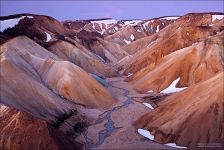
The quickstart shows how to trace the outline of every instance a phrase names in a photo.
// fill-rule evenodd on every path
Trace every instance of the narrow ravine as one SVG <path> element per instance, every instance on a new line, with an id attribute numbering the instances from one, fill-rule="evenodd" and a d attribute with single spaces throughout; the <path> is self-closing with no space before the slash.
<path id="1" fill-rule="evenodd" d="M 111 118 L 112 113 L 113 113 L 121 109 L 126 108 L 131 104 L 133 104 L 133 101 L 131 97 L 129 97 L 129 93 L 131 92 L 123 88 L 118 87 L 113 85 L 113 83 L 118 82 L 120 81 L 118 80 L 119 81 L 114 81 L 110 83 L 110 85 L 111 87 L 119 89 L 123 91 L 123 96 L 127 97 L 126 98 L 122 105 L 113 107 L 111 110 L 106 111 L 103 117 L 102 118 L 100 117 L 96 120 L 96 124 L 97 123 L 101 122 L 105 120 L 107 121 L 104 125 L 105 129 L 101 130 L 98 134 L 98 141 L 94 144 L 92 140 L 88 138 L 87 133 L 85 133 L 85 137 L 87 145 L 87 150 L 94 150 L 98 147 L 104 143 L 105 139 L 118 129 L 114 125 L 114 123 Z"/>

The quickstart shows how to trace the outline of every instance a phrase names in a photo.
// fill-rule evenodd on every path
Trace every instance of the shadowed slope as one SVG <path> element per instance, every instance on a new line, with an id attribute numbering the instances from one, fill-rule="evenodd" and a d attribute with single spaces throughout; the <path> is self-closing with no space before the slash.
<path id="1" fill-rule="evenodd" d="M 110 67 L 105 65 L 98 57 L 89 51 L 84 49 L 82 49 L 82 50 L 67 42 L 61 41 L 57 41 L 46 48 L 50 50 L 50 52 L 51 52 L 55 54 L 62 59 L 65 60 L 69 61 L 75 64 L 80 67 L 86 71 L 90 73 L 97 74 L 95 75 L 109 76 L 113 75 L 115 71 L 113 71 Z"/>
<path id="2" fill-rule="evenodd" d="M 0 110 L 0 114 L 2 115 L 1 119 L 0 130 L 0 148 L 7 150 L 9 149 L 12 150 L 28 150 L 32 149 L 35 150 L 39 149 L 52 150 L 58 150 L 62 149 L 71 150 L 79 150 L 81 149 L 81 145 L 71 140 L 71 137 L 66 136 L 66 135 L 57 129 L 49 125 L 44 121 L 39 119 L 37 119 L 25 113 L 21 112 L 18 111 L 12 108 L 7 107 L 3 110 Z"/>
<path id="3" fill-rule="evenodd" d="M 1 102 L 14 108 L 31 113 L 33 116 L 41 118 L 50 122 L 55 122 L 57 117 L 64 114 L 68 114 L 75 108 L 74 104 L 81 104 L 87 107 L 104 107 L 114 103 L 114 100 L 106 89 L 79 67 L 69 62 L 62 61 L 56 56 L 26 37 L 18 37 L 9 41 L 1 46 Z"/>

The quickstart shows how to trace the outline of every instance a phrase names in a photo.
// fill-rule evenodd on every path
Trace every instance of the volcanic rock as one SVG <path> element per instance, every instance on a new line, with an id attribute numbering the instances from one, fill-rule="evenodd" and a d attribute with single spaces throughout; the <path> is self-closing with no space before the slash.
<path id="1" fill-rule="evenodd" d="M 223 89 L 223 72 L 220 72 L 209 79 L 205 81 L 198 83 L 179 93 L 174 94 L 168 97 L 161 103 L 160 107 L 156 108 L 154 111 L 147 113 L 138 119 L 134 124 L 136 128 L 143 128 L 150 131 L 155 137 L 155 140 L 161 143 L 177 143 L 177 145 L 186 146 L 189 148 L 197 148 L 197 143 L 218 143 L 223 144 L 224 138 L 224 132 L 222 132 L 224 126 L 224 122 L 223 118 L 224 114 L 224 102 L 223 98 L 224 94 Z"/>
<path id="2" fill-rule="evenodd" d="M 180 76 L 180 81 L 177 85 L 177 87 L 187 87 L 199 82 L 206 80 L 211 77 L 220 72 L 224 70 L 222 66 L 223 64 L 223 48 L 224 42 L 223 44 L 224 31 L 218 34 L 198 43 L 196 43 L 189 47 L 181 49 L 166 56 L 162 58 L 158 65 L 155 65 L 153 69 L 147 67 L 133 75 L 130 79 L 130 81 L 134 86 L 135 89 L 141 92 L 146 92 L 150 90 L 157 92 L 161 91 L 167 87 L 176 79 Z"/>
<path id="3" fill-rule="evenodd" d="M 152 68 L 159 62 L 161 58 L 173 52 L 178 50 L 189 46 L 196 42 L 204 40 L 208 37 L 217 34 L 218 31 L 219 33 L 222 26 L 218 27 L 220 28 L 209 26 L 209 21 L 211 24 L 211 17 L 203 17 L 203 13 L 195 16 L 189 15 L 184 16 L 180 18 L 175 22 L 169 25 L 165 28 L 151 36 L 143 38 L 129 44 L 122 48 L 130 54 L 135 54 L 132 59 L 127 61 L 123 68 L 125 74 L 132 73 L 139 71 L 144 68 L 150 66 Z M 203 20 L 208 22 L 208 26 L 203 26 Z M 187 18 L 191 24 L 187 23 Z"/>
<path id="4" fill-rule="evenodd" d="M 1 46 L 1 103 L 19 109 L 19 110 L 28 112 L 34 116 L 52 122 L 57 121 L 57 117 L 64 114 L 69 114 L 75 108 L 74 104 L 79 104 L 90 108 L 102 106 L 103 107 L 108 106 L 115 102 L 115 101 L 103 86 L 79 67 L 67 61 L 62 61 L 56 56 L 26 37 L 22 36 L 23 37 L 18 37 L 11 40 Z"/>
<path id="5" fill-rule="evenodd" d="M 70 137 L 59 130 L 46 123 L 45 121 L 38 119 L 37 119 L 26 113 L 17 111 L 16 109 L 10 108 L 8 107 L 3 110 L 0 110 L 0 114 L 2 115 L 1 119 L 0 130 L 0 148 L 5 150 L 9 149 L 14 150 L 21 150 L 40 149 L 53 150 L 51 149 L 58 150 L 62 149 L 71 150 L 79 150 L 83 149 L 81 144 L 80 144 L 76 142 Z"/>
<path id="6" fill-rule="evenodd" d="M 93 74 L 110 77 L 111 76 L 116 73 L 115 72 L 111 67 L 110 67 L 104 64 L 103 60 L 101 59 L 96 55 L 95 55 L 89 51 L 84 49 L 80 49 L 77 47 L 67 42 L 58 40 L 59 41 L 52 42 L 52 44 L 47 46 L 47 49 L 51 52 L 55 54 L 62 59 L 65 60 L 69 61 L 75 64 L 83 69 L 88 72 Z"/>

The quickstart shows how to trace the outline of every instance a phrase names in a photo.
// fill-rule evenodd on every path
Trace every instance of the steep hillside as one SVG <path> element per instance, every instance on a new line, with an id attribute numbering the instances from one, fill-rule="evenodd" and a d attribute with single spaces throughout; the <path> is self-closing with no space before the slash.
<path id="1" fill-rule="evenodd" d="M 166 56 L 162 58 L 160 62 L 151 70 L 151 68 L 147 67 L 137 73 L 131 77 L 129 81 L 133 84 L 135 89 L 142 92 L 146 92 L 152 90 L 157 92 L 161 91 L 167 87 L 176 79 L 180 76 L 180 81 L 176 87 L 187 87 L 199 82 L 206 80 L 219 72 L 223 71 L 224 58 L 223 54 L 224 44 L 223 42 L 224 32 L 222 32 L 217 35 L 210 37 L 207 39 L 198 43 L 196 43 L 189 47 L 181 49 Z"/>
<path id="2" fill-rule="evenodd" d="M 224 138 L 224 131 L 223 133 L 224 125 L 224 105 L 223 95 L 224 97 L 223 88 L 223 72 L 220 72 L 207 80 L 194 85 L 183 91 L 179 93 L 174 94 L 165 99 L 162 103 L 160 107 L 151 112 L 147 113 L 137 120 L 134 124 L 136 128 L 143 128 L 150 131 L 150 133 L 154 135 L 156 141 L 163 143 L 175 143 L 178 145 L 186 146 L 189 148 L 197 148 L 197 143 L 218 143 L 223 144 Z"/>
<path id="3" fill-rule="evenodd" d="M 83 70 L 77 66 L 67 61 L 62 61 L 56 56 L 26 37 L 18 37 L 11 40 L 1 46 L 1 101 L 2 103 L 30 113 L 34 116 L 41 118 L 50 122 L 55 122 L 57 117 L 64 114 L 68 114 L 75 108 L 74 104 L 80 104 L 90 108 L 97 107 L 103 107 L 108 106 L 115 102 L 107 90 Z"/>
<path id="4" fill-rule="evenodd" d="M 89 51 L 84 49 L 80 49 L 72 44 L 71 44 L 67 42 L 58 40 L 58 41 L 53 42 L 47 46 L 47 49 L 51 52 L 55 54 L 62 59 L 65 60 L 69 61 L 75 64 L 83 69 L 88 72 L 94 74 L 102 76 L 109 77 L 115 74 L 115 70 L 112 68 L 104 64 L 103 60 L 101 59 L 96 55 L 95 55 Z"/>
<path id="5" fill-rule="evenodd" d="M 90 44 L 94 41 L 97 41 L 96 37 L 98 37 L 102 38 L 104 37 L 100 34 L 96 32 L 91 32 L 83 29 L 81 30 L 76 31 L 66 27 L 63 23 L 49 16 L 38 15 L 32 14 L 16 14 L 18 15 L 2 16 L 0 18 L 1 28 L 1 32 L 3 32 L 8 35 L 15 37 L 24 35 L 41 44 L 43 44 L 50 41 L 54 41 L 56 39 L 67 41 L 66 37 L 67 38 L 70 38 L 76 42 L 82 45 L 88 49 Z"/>
<path id="6" fill-rule="evenodd" d="M 133 27 L 133 29 L 140 33 L 144 34 L 142 35 L 148 35 L 157 32 L 169 24 L 175 21 L 178 17 L 170 16 L 166 16 L 168 17 L 152 18 L 154 19 L 144 20 L 137 19 L 129 20 L 117 20 L 110 18 L 93 19 L 85 20 L 67 20 L 62 23 L 68 28 L 74 30 L 81 30 L 83 29 L 94 32 L 97 32 L 105 36 L 105 37 L 109 35 L 113 35 L 113 34 L 123 30 L 128 27 Z"/>
<path id="7" fill-rule="evenodd" d="M 95 53 L 101 57 L 101 58 L 107 62 L 111 63 L 115 63 L 123 58 L 129 54 L 123 50 L 120 46 L 121 45 L 115 44 L 117 43 L 109 42 L 109 41 L 98 38 L 97 37 L 97 41 L 94 42 L 90 47 L 91 47 L 90 49 Z"/>
<path id="8" fill-rule="evenodd" d="M 151 36 L 140 39 L 122 48 L 130 54 L 134 54 L 133 59 L 127 60 L 126 65 L 120 67 L 120 69 L 123 69 L 125 74 L 132 73 L 139 71 L 143 68 L 150 66 L 152 68 L 159 62 L 162 57 L 182 48 L 187 47 L 193 44 L 193 43 L 201 41 L 205 39 L 209 36 L 214 35 L 224 29 L 222 26 L 218 26 L 214 27 L 208 25 L 212 23 L 211 15 L 207 14 L 200 14 L 194 15 L 188 14 L 188 15 L 181 17 L 176 21 L 157 33 Z"/>
<path id="9" fill-rule="evenodd" d="M 48 16 L 29 14 L 20 14 L 16 15 L 13 15 L 5 17 L 0 17 L 1 27 L 1 32 L 11 35 L 15 37 L 18 36 L 25 35 L 34 40 L 37 42 L 43 42 L 51 40 L 55 35 L 62 35 L 66 36 L 68 33 L 60 22 L 53 18 Z"/>
<path id="10" fill-rule="evenodd" d="M 174 22 L 178 17 L 164 17 L 160 18 L 156 18 L 148 20 L 134 21 L 124 21 L 125 26 L 121 26 L 118 31 L 111 35 L 106 36 L 105 39 L 112 42 L 117 43 L 122 46 L 128 45 L 128 44 L 132 43 L 132 42 L 147 36 L 153 35 L 153 34 L 158 32 L 164 28 L 168 25 Z"/>
<path id="11" fill-rule="evenodd" d="M 45 122 L 43 120 L 37 119 L 25 113 L 16 110 L 8 107 L 3 110 L 0 110 L 0 114 L 2 115 L 1 119 L 0 130 L 0 145 L 2 149 L 20 150 L 41 149 L 52 150 L 52 149 L 56 150 L 65 149 L 69 150 L 80 149 L 82 145 L 72 140 L 71 139 L 71 138 L 60 131 L 49 125 Z"/>
<path id="12" fill-rule="evenodd" d="M 224 146 L 224 83 L 224 73 L 223 69 L 224 61 L 224 13 L 208 12 L 204 13 L 191 13 L 181 16 L 165 16 L 157 18 L 122 20 L 107 18 L 83 20 L 75 20 L 76 13 L 73 20 L 60 21 L 49 16 L 30 14 L 19 14 L 0 17 L 1 30 L 0 35 L 0 149 L 6 150 L 57 149 L 73 150 L 121 149 L 140 150 L 153 149 L 157 150 L 164 149 L 170 150 L 177 149 L 194 149 L 223 150 Z"/>

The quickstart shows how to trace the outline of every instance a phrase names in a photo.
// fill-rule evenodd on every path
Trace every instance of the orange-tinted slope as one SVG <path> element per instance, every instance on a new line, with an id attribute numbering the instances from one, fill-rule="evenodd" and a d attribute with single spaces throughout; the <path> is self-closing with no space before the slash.
<path id="1" fill-rule="evenodd" d="M 223 72 L 222 72 L 215 75 L 211 78 L 203 82 L 198 83 L 179 93 L 174 94 L 166 98 L 164 102 L 161 103 L 161 106 L 156 109 L 155 110 L 144 115 L 135 122 L 134 125 L 137 128 L 143 128 L 150 131 L 155 136 L 155 140 L 162 143 L 177 143 L 177 145 L 188 146 L 188 148 L 196 148 L 197 143 L 224 143 L 224 117 L 223 119 L 224 113 L 224 90 L 223 92 L 224 87 Z"/>
<path id="2" fill-rule="evenodd" d="M 1 109 L 0 111 L 1 116 L 0 131 L 0 149 L 5 150 L 43 150 L 41 149 L 48 150 L 57 150 L 61 149 L 72 150 L 77 150 L 81 149 L 81 145 L 71 140 L 71 137 L 66 136 L 66 135 L 57 129 L 49 125 L 44 121 L 39 119 L 37 119 L 25 113 L 17 111 L 17 110 L 8 107 L 2 111 Z"/>
<path id="3" fill-rule="evenodd" d="M 1 103 L 30 113 L 34 116 L 49 121 L 56 121 L 57 117 L 63 114 L 68 114 L 74 107 L 74 105 L 78 103 L 90 108 L 103 107 L 113 104 L 115 101 L 107 90 L 87 73 L 77 66 L 67 61 L 62 61 L 56 56 L 26 37 L 22 36 L 23 37 L 18 37 L 11 40 L 1 46 L 1 93 Z"/>
<path id="4" fill-rule="evenodd" d="M 115 72 L 113 69 L 103 63 L 103 61 L 94 54 L 89 51 L 84 49 L 80 49 L 77 47 L 67 42 L 58 40 L 60 41 L 58 41 L 54 42 L 46 48 L 51 52 L 55 54 L 62 59 L 65 60 L 69 61 L 75 64 L 83 69 L 88 72 L 91 73 L 98 75 L 105 76 L 110 76 L 114 74 Z"/>
<path id="5" fill-rule="evenodd" d="M 203 41 L 196 43 L 189 47 L 181 49 L 166 56 L 162 58 L 160 62 L 151 70 L 150 66 L 143 69 L 134 74 L 129 80 L 134 86 L 134 88 L 141 92 L 145 92 L 151 90 L 159 92 L 167 87 L 176 79 L 180 76 L 180 81 L 178 87 L 187 87 L 199 82 L 206 80 L 211 77 L 215 74 L 219 72 L 223 71 L 223 48 L 224 43 L 223 42 L 224 32 L 220 32 L 218 35 L 210 37 Z"/>
<path id="6" fill-rule="evenodd" d="M 140 39 L 130 44 L 123 48 L 125 50 L 130 54 L 134 54 L 132 59 L 127 61 L 127 63 L 122 68 L 125 74 L 132 73 L 139 71 L 143 68 L 148 67 L 152 68 L 159 62 L 161 58 L 173 52 L 178 50 L 189 46 L 196 42 L 198 42 L 206 39 L 208 36 L 213 35 L 222 30 L 221 26 L 217 27 L 209 26 L 209 23 L 211 23 L 211 17 L 205 17 L 204 18 L 202 14 L 200 15 L 191 16 L 187 15 L 180 18 L 175 22 L 169 25 L 165 28 L 161 30 L 157 33 L 151 36 Z M 207 26 L 203 21 L 207 22 Z"/>

